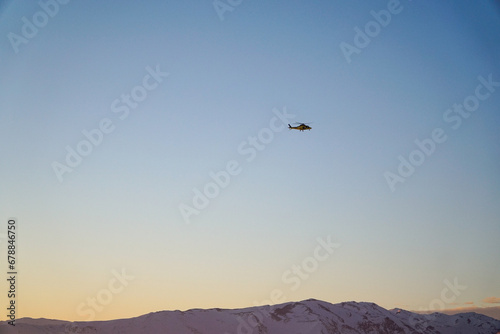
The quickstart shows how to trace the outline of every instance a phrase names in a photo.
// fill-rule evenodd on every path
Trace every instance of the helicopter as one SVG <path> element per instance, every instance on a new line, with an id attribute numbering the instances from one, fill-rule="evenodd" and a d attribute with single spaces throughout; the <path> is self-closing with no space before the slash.
<path id="1" fill-rule="evenodd" d="M 289 123 L 288 126 L 290 130 L 293 129 L 299 130 L 300 131 L 309 130 L 312 128 L 307 124 L 309 123 L 299 123 L 297 122 L 293 124 L 298 124 L 297 126 L 293 126 L 293 128 Z"/>

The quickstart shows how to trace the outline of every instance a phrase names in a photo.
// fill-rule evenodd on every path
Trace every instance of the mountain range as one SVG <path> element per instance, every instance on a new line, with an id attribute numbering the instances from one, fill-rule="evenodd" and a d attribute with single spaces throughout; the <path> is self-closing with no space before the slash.
<path id="1" fill-rule="evenodd" d="M 5 334 L 16 333 L 28 334 L 49 333 L 93 333 L 97 334 L 112 333 L 130 334 L 135 333 L 198 334 L 323 334 L 331 333 L 356 334 L 402 333 L 409 334 L 448 334 L 457 333 L 500 334 L 500 321 L 477 313 L 465 313 L 450 315 L 440 313 L 420 314 L 400 309 L 387 310 L 373 303 L 365 302 L 346 302 L 335 304 L 313 299 L 297 302 L 291 302 L 270 306 L 258 306 L 239 309 L 193 309 L 185 311 L 161 311 L 133 318 L 106 321 L 72 322 L 56 320 L 24 318 L 16 320 L 15 327 L 4 321 L 0 323 L 0 332 Z"/>

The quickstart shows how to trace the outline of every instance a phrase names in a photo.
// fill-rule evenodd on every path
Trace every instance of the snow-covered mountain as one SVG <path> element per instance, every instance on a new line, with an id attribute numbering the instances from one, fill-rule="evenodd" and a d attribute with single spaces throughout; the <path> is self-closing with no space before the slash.
<path id="1" fill-rule="evenodd" d="M 106 321 L 78 322 L 70 322 L 55 320 L 23 318 L 18 320 L 15 327 L 9 325 L 5 322 L 0 322 L 0 333 L 18 333 L 27 334 L 50 333 L 114 333 L 129 334 L 150 333 L 181 334 L 274 334 L 367 333 L 401 333 L 414 334 L 418 333 L 433 334 L 464 333 L 493 334 L 500 333 L 500 321 L 477 313 L 467 313 L 452 315 L 437 313 L 428 315 L 418 314 L 399 309 L 387 310 L 373 303 L 359 302 L 347 302 L 334 304 L 312 299 L 299 302 L 290 302 L 278 305 L 253 307 L 240 309 L 194 309 L 186 311 L 163 311 L 149 314 L 134 318 Z"/>

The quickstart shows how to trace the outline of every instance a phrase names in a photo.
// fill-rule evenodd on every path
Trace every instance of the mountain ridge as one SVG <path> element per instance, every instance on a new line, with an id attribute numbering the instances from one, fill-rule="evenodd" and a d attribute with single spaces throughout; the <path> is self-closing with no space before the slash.
<path id="1" fill-rule="evenodd" d="M 0 332 L 7 334 L 14 333 L 32 334 L 45 333 L 120 333 L 215 334 L 245 334 L 256 333 L 263 334 L 316 333 L 320 334 L 335 333 L 359 334 L 370 333 L 395 333 L 414 334 L 427 333 L 431 334 L 466 333 L 488 334 L 500 332 L 500 321 L 487 316 L 471 312 L 453 315 L 447 315 L 442 313 L 420 314 L 400 309 L 387 310 L 371 302 L 345 302 L 334 304 L 314 299 L 308 299 L 302 301 L 234 309 L 213 308 L 153 312 L 132 318 L 102 321 L 74 322 L 60 320 L 23 318 L 16 321 L 16 326 L 10 326 L 5 321 L 0 323 Z"/>

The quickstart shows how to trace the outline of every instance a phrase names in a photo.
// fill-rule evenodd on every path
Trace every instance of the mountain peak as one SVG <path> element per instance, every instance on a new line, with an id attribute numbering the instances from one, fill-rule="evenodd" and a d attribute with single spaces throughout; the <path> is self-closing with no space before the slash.
<path id="1" fill-rule="evenodd" d="M 0 332 L 34 334 L 50 332 L 79 333 L 156 333 L 163 332 L 181 334 L 189 334 L 266 333 L 270 334 L 303 333 L 403 333 L 411 334 L 426 333 L 497 333 L 500 329 L 500 321 L 486 316 L 473 313 L 450 315 L 435 313 L 424 315 L 399 309 L 387 310 L 374 303 L 349 301 L 336 304 L 314 299 L 308 299 L 302 301 L 237 309 L 193 309 L 185 311 L 163 311 L 151 313 L 135 318 L 108 321 L 70 322 L 55 320 L 23 318 L 16 321 L 15 329 L 4 322 L 0 322 Z"/>

